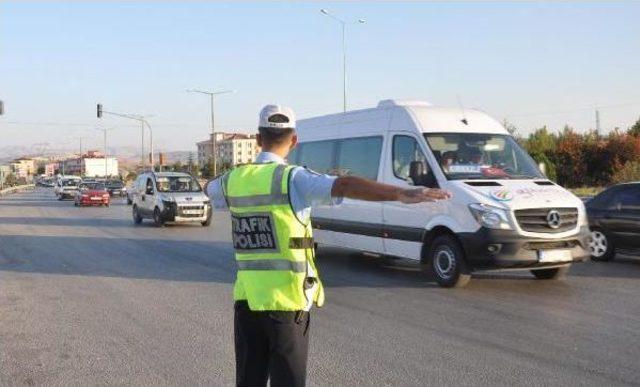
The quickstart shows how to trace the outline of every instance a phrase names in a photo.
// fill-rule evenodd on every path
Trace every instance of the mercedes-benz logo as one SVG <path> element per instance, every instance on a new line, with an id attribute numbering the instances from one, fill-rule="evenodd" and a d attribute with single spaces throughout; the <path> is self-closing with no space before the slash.
<path id="1" fill-rule="evenodd" d="M 547 222 L 550 228 L 555 229 L 559 228 L 561 224 L 561 218 L 559 212 L 555 210 L 550 210 L 547 214 L 546 218 Z"/>

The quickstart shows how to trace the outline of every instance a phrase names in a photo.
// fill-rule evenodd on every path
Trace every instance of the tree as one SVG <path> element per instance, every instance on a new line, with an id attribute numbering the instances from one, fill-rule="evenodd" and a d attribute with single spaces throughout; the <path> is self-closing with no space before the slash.
<path id="1" fill-rule="evenodd" d="M 640 161 L 632 161 L 627 163 L 620 169 L 613 174 L 611 181 L 613 183 L 620 183 L 636 181 L 640 181 Z"/>
<path id="2" fill-rule="evenodd" d="M 193 152 L 189 152 L 187 160 L 187 169 L 190 174 L 191 172 L 192 174 L 194 165 L 195 165 Z"/>
<path id="3" fill-rule="evenodd" d="M 178 160 L 171 167 L 174 172 L 182 172 L 184 168 L 183 167 L 182 163 Z"/>
<path id="4" fill-rule="evenodd" d="M 204 166 L 202 170 L 202 177 L 209 179 L 214 177 L 213 174 L 214 167 L 213 166 L 213 159 L 210 157 L 207 162 Z"/>
<path id="5" fill-rule="evenodd" d="M 14 186 L 18 184 L 18 180 L 16 176 L 12 173 L 9 173 L 9 174 L 5 176 L 5 185 L 10 186 Z"/>
<path id="6" fill-rule="evenodd" d="M 630 127 L 627 133 L 635 137 L 640 137 L 640 117 L 631 128 Z"/>
<path id="7" fill-rule="evenodd" d="M 135 181 L 137 177 L 137 176 L 136 172 L 132 171 L 126 175 L 125 180 L 127 182 L 131 181 Z"/>
<path id="8" fill-rule="evenodd" d="M 576 133 L 574 129 L 566 125 L 558 137 L 555 159 L 556 165 L 561 166 L 557 171 L 559 184 L 569 187 L 577 187 L 584 184 L 584 177 L 587 176 L 587 170 L 584 158 L 584 139 L 580 134 Z"/>

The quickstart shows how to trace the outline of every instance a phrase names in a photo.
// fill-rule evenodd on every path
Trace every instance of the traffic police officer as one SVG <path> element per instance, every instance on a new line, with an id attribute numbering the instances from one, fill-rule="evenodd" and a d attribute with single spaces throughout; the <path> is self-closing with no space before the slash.
<path id="1" fill-rule="evenodd" d="M 338 205 L 344 197 L 374 201 L 399 201 L 410 203 L 446 199 L 451 196 L 445 191 L 424 188 L 405 189 L 352 176 L 337 177 L 319 174 L 304 168 L 287 165 L 286 158 L 297 142 L 295 131 L 295 116 L 291 108 L 275 105 L 266 105 L 260 113 L 257 141 L 262 150 L 255 163 L 240 166 L 208 184 L 207 191 L 216 208 L 228 208 L 231 214 L 232 238 L 238 270 L 234 288 L 235 312 L 234 321 L 236 364 L 236 382 L 238 386 L 265 386 L 270 378 L 271 386 L 301 386 L 305 385 L 309 334 L 310 310 L 313 303 L 320 307 L 324 302 L 324 291 L 315 262 L 310 215 L 310 208 L 317 205 Z"/>

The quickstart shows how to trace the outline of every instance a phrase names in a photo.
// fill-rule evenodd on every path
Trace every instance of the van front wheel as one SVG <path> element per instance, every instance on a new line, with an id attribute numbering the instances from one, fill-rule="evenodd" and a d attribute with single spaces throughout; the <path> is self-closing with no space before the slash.
<path id="1" fill-rule="evenodd" d="M 438 284 L 443 287 L 464 287 L 469 281 L 471 276 L 464 259 L 464 253 L 461 246 L 456 239 L 449 235 L 442 235 L 435 238 L 432 242 L 429 251 L 429 256 L 430 266 L 433 273 Z"/>

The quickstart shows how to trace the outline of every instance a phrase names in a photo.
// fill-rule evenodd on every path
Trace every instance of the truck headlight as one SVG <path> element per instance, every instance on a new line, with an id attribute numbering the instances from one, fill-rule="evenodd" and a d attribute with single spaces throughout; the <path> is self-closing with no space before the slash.
<path id="1" fill-rule="evenodd" d="M 473 216 L 479 224 L 485 227 L 493 229 L 503 229 L 510 230 L 512 227 L 509 221 L 506 210 L 496 207 L 478 203 L 469 204 L 469 209 Z"/>

